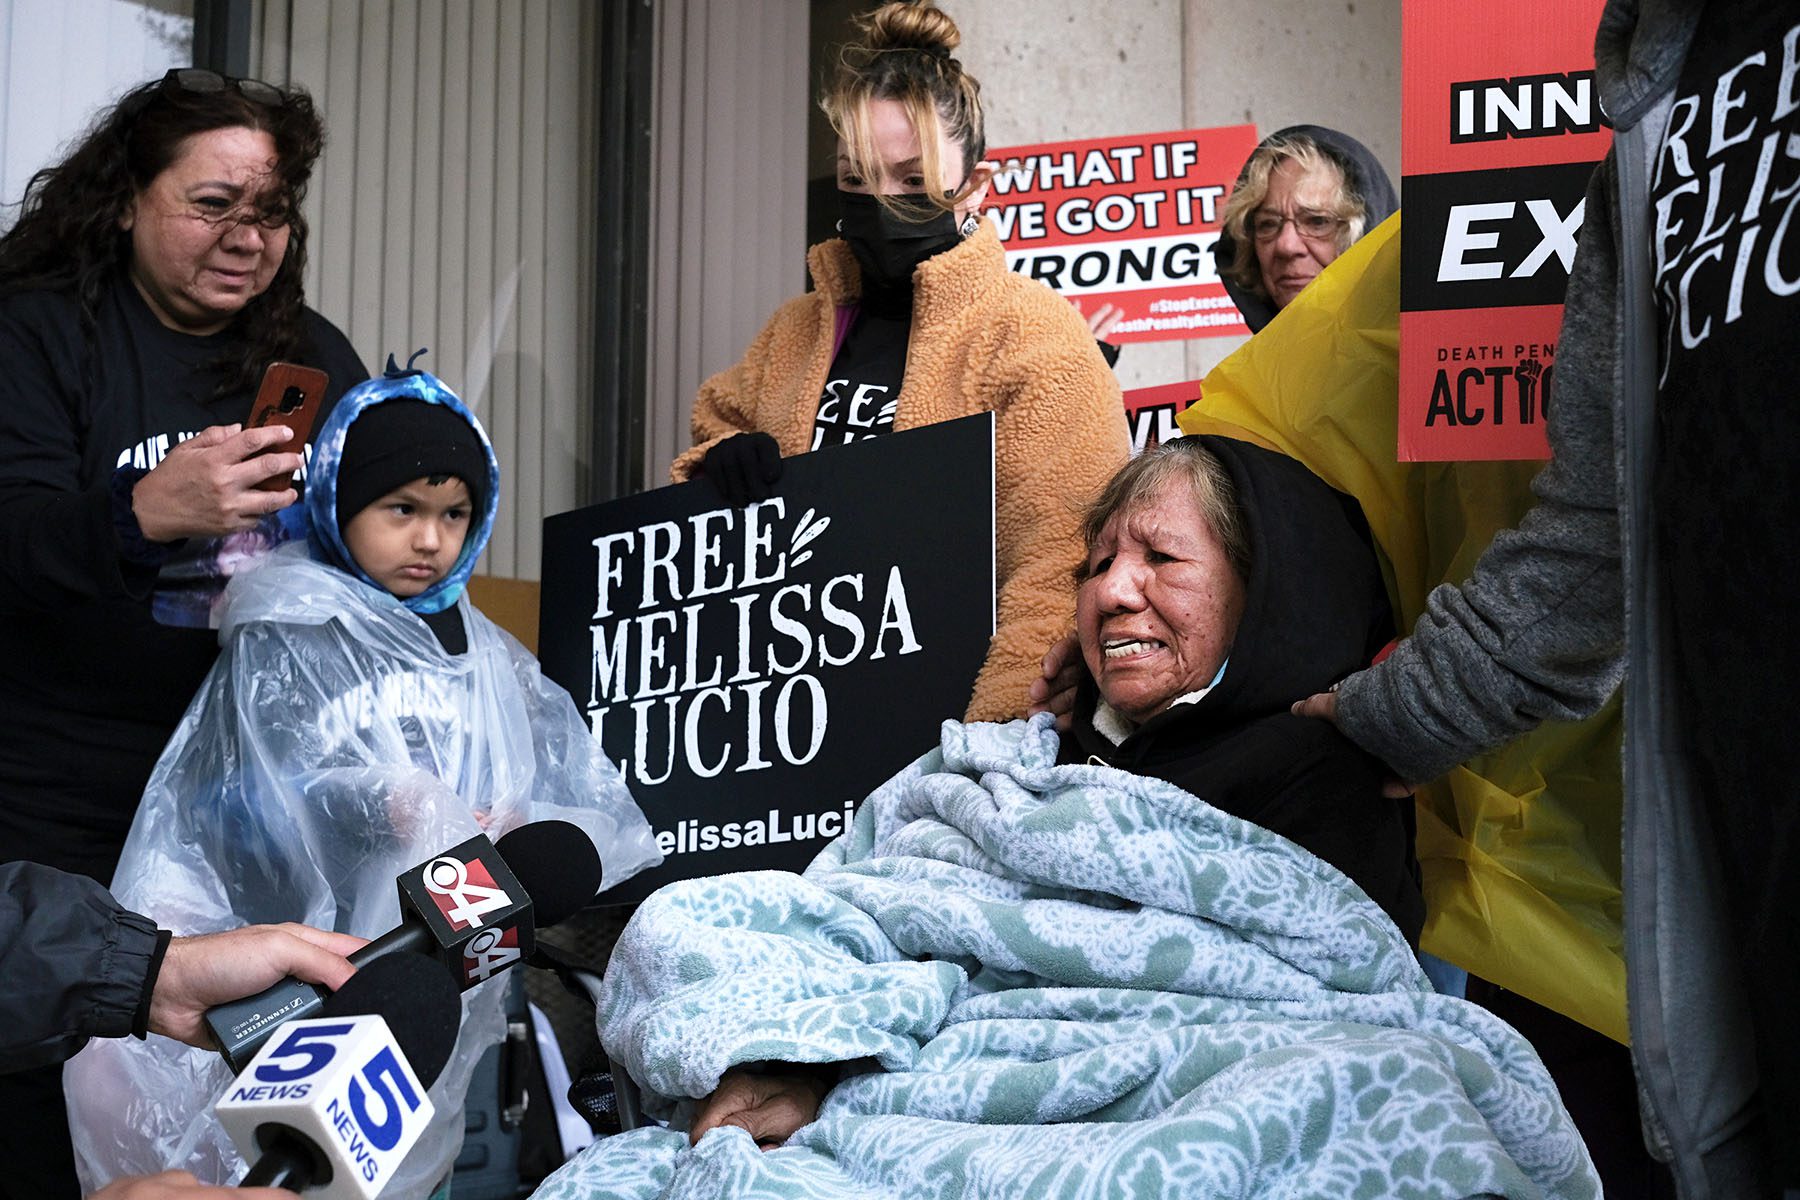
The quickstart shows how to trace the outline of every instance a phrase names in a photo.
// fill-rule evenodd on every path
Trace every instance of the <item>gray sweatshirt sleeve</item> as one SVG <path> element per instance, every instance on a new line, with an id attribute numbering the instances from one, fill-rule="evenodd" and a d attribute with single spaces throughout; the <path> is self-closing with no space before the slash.
<path id="1" fill-rule="evenodd" d="M 1478 753 L 1497 747 L 1548 719 L 1579 719 L 1595 713 L 1616 689 L 1623 675 L 1623 609 L 1615 447 L 1618 288 L 1614 160 L 1609 156 L 1596 171 L 1588 190 L 1581 241 L 1572 273 L 1556 356 L 1547 431 L 1553 458 L 1531 483 L 1537 501 L 1516 529 L 1500 532 L 1462 584 L 1436 587 L 1408 638 L 1382 664 L 1350 676 L 1338 687 L 1338 723 L 1345 734 L 1408 781 L 1428 781 Z"/>

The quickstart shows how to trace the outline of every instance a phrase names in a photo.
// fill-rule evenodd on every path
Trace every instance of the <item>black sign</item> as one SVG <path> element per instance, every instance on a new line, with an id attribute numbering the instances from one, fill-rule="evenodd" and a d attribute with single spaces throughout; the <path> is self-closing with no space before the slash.
<path id="1" fill-rule="evenodd" d="M 726 508 L 713 484 L 702 479 L 546 519 L 539 656 L 546 674 L 569 691 L 647 815 L 667 860 L 606 894 L 613 903 L 631 903 L 672 880 L 754 869 L 799 869 L 846 826 L 859 799 L 936 742 L 941 720 L 962 717 L 994 629 L 992 416 L 983 414 L 787 459 L 775 498 L 741 509 Z"/>
<path id="2" fill-rule="evenodd" d="M 1408 249 L 1402 256 L 1401 304 L 1406 311 L 1562 304 L 1584 215 L 1584 199 L 1594 164 L 1575 163 L 1404 177 L 1402 187 Z"/>

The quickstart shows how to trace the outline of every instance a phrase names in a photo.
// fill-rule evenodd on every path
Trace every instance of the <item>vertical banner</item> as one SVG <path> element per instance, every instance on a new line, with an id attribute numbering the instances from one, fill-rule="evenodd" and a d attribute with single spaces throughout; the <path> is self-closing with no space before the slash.
<path id="1" fill-rule="evenodd" d="M 858 800 L 936 743 L 942 720 L 962 717 L 995 627 L 992 414 L 982 414 L 787 459 L 775 498 L 741 508 L 726 507 L 713 483 L 701 479 L 545 519 L 540 657 L 545 675 L 567 689 L 648 817 L 666 862 L 607 893 L 608 903 L 633 903 L 670 881 L 742 870 L 803 868 L 826 842 L 845 830 Z"/>
<path id="2" fill-rule="evenodd" d="M 1239 171 L 1258 142 L 1254 125 L 1237 126 L 994 149 L 987 156 L 1002 165 L 993 180 L 985 213 L 997 223 L 1011 269 L 1046 283 L 1089 313 L 1108 303 L 1123 311 L 1106 340 L 1116 343 L 1187 339 L 1249 332 L 1218 278 L 1212 256 L 1226 201 Z"/>
<path id="3" fill-rule="evenodd" d="M 1510 5 L 1474 5 L 1461 0 L 1403 0 L 1402 205 L 1406 215 L 1401 267 L 1398 455 L 1403 462 L 1547 458 L 1544 419 L 1554 395 L 1555 355 L 1564 295 L 1581 225 L 1587 181 L 1611 142 L 1593 80 L 1593 40 L 1604 0 L 1522 0 Z"/>

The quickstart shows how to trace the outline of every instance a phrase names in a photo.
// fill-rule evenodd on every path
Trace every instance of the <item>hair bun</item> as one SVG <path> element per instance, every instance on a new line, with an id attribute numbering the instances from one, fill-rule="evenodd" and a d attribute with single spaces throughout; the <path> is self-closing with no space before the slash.
<path id="1" fill-rule="evenodd" d="M 864 31 L 864 47 L 871 52 L 914 50 L 948 57 L 960 43 L 960 33 L 954 21 L 945 13 L 928 3 L 893 0 L 858 21 Z"/>

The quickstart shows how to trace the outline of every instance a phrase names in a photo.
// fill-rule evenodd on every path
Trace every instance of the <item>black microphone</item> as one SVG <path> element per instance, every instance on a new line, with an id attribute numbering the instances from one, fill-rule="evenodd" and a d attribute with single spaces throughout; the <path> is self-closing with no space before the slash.
<path id="1" fill-rule="evenodd" d="M 533 954 L 536 930 L 562 921 L 589 903 L 602 886 L 601 860 L 586 832 L 568 821 L 550 820 L 521 825 L 494 843 L 479 834 L 397 877 L 402 923 L 351 955 L 349 960 L 360 968 L 397 953 L 425 954 L 446 965 L 464 991 Z M 208 1009 L 205 1021 L 227 1064 L 238 1073 L 280 1024 L 314 1015 L 330 992 L 291 977 L 256 995 Z"/>
<path id="2" fill-rule="evenodd" d="M 322 1005 L 317 1018 L 285 1024 L 282 1038 L 257 1055 L 216 1105 L 217 1115 L 251 1166 L 240 1187 L 275 1186 L 298 1192 L 315 1187 L 321 1200 L 369 1200 L 385 1186 L 433 1117 L 434 1109 L 426 1093 L 448 1061 L 461 1025 L 460 987 L 446 968 L 425 955 L 405 954 L 378 960 L 360 971 Z"/>

